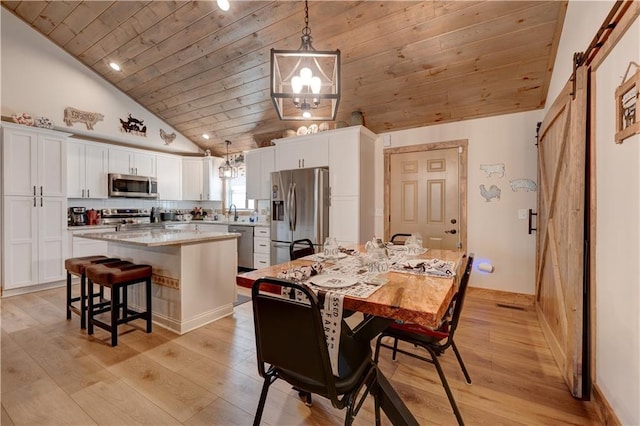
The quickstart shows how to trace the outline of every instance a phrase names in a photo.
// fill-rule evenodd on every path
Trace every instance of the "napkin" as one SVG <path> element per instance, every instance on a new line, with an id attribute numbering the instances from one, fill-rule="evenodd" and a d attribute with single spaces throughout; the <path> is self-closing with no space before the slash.
<path id="1" fill-rule="evenodd" d="M 311 266 L 304 266 L 293 268 L 288 270 L 282 271 L 277 274 L 277 278 L 287 279 L 298 282 L 306 280 L 322 272 L 323 268 L 322 264 L 318 262 L 314 262 Z"/>
<path id="2" fill-rule="evenodd" d="M 447 276 L 455 276 L 455 266 L 454 262 L 442 260 L 435 258 L 431 259 L 405 261 L 401 263 L 402 268 L 430 275 L 441 276 L 445 277 Z"/>

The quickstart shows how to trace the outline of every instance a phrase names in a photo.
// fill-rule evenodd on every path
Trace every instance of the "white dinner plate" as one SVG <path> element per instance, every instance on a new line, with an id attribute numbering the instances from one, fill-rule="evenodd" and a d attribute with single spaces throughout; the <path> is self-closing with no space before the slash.
<path id="1" fill-rule="evenodd" d="M 312 277 L 309 281 L 310 283 L 319 287 L 330 288 L 343 288 L 348 287 L 354 285 L 358 283 L 358 279 L 349 276 L 329 274 L 322 274 Z"/>
<path id="2" fill-rule="evenodd" d="M 406 247 L 403 245 L 396 245 L 389 243 L 387 244 L 387 248 L 388 250 L 399 251 L 406 251 Z"/>
<path id="3" fill-rule="evenodd" d="M 346 255 L 348 254 L 341 252 L 339 252 L 337 256 L 338 259 L 342 259 L 348 256 Z M 318 253 L 315 255 L 322 259 L 326 258 L 325 257 L 324 253 Z"/>

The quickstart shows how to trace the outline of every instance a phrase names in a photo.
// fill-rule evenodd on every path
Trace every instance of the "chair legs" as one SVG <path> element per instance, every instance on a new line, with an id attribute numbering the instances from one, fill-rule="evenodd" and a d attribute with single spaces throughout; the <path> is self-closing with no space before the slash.
<path id="1" fill-rule="evenodd" d="M 377 341 L 375 350 L 374 361 L 378 362 L 380 346 L 393 350 L 393 357 L 398 352 L 430 363 L 434 365 L 436 369 L 459 425 L 464 425 L 463 419 L 454 398 L 447 380 L 438 358 L 439 350 L 426 345 L 418 345 L 426 350 L 430 354 L 430 359 L 398 348 L 398 339 L 392 336 L 388 336 L 380 335 Z M 471 379 L 459 353 L 459 352 L 452 340 L 452 347 L 464 375 L 467 383 L 471 385 Z M 383 343 L 381 339 L 387 337 L 394 339 L 393 346 Z"/>
<path id="2" fill-rule="evenodd" d="M 260 424 L 267 396 L 270 385 L 278 378 L 274 375 L 265 375 L 264 381 L 258 405 L 254 419 L 253 426 L 259 426 Z"/>

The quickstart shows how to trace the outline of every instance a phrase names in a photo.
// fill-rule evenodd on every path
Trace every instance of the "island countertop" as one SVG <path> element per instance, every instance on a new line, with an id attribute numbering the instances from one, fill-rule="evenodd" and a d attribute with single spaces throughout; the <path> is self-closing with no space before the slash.
<path id="1" fill-rule="evenodd" d="M 240 233 L 219 232 L 215 232 L 199 230 L 190 230 L 164 229 L 161 228 L 157 229 L 148 229 L 124 231 L 99 233 L 87 233 L 76 236 L 83 238 L 136 245 L 146 247 L 173 246 L 232 239 L 240 237 Z"/>

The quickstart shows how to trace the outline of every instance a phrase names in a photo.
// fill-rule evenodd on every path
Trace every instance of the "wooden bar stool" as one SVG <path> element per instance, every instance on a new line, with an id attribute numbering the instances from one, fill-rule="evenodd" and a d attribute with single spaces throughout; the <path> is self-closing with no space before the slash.
<path id="1" fill-rule="evenodd" d="M 93 335 L 95 325 L 111 333 L 111 346 L 117 346 L 117 326 L 137 319 L 146 319 L 146 333 L 152 332 L 152 314 L 151 287 L 152 267 L 148 265 L 135 264 L 125 261 L 121 262 L 89 265 L 86 269 L 86 274 L 88 281 L 88 334 Z M 145 283 L 146 310 L 142 311 L 133 310 L 128 307 L 127 290 L 130 285 Z M 111 290 L 111 301 L 105 306 L 99 306 L 97 310 L 93 300 L 94 284 L 100 285 L 101 292 L 105 286 Z M 104 312 L 110 312 L 110 324 L 96 318 L 97 315 Z"/>
<path id="2" fill-rule="evenodd" d="M 83 257 L 69 258 L 65 260 L 65 268 L 67 272 L 66 291 L 66 317 L 69 321 L 72 312 L 80 316 L 81 329 L 86 329 L 86 313 L 87 309 L 86 298 L 86 277 L 85 270 L 88 265 L 95 264 L 106 264 L 120 261 L 120 259 L 100 255 Z M 76 297 L 72 297 L 72 275 L 80 277 L 80 296 Z M 72 304 L 76 302 L 80 302 L 78 308 Z M 99 292 L 99 296 L 103 299 L 103 292 Z"/>

